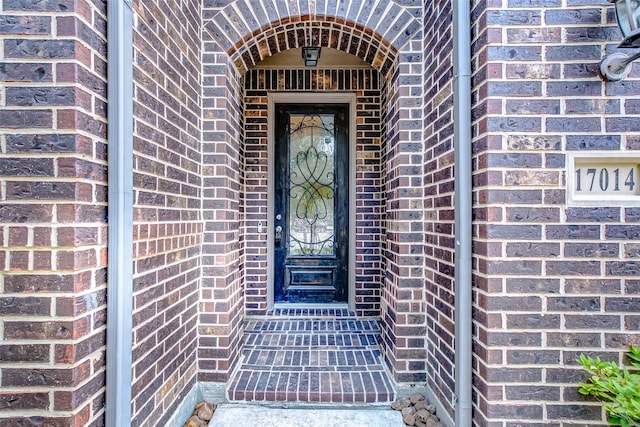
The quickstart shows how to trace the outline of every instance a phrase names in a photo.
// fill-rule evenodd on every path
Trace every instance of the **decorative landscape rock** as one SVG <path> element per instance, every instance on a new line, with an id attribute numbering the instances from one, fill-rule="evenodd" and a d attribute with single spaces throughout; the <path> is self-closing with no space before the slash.
<path id="1" fill-rule="evenodd" d="M 446 427 L 439 420 L 435 414 L 436 410 L 434 405 L 431 405 L 424 395 L 416 393 L 411 395 L 408 399 L 398 399 L 391 404 L 392 409 L 402 412 L 403 417 L 403 421 L 406 425 L 416 427 Z"/>
<path id="2" fill-rule="evenodd" d="M 184 425 L 184 427 L 207 427 L 209 422 L 213 416 L 216 408 L 216 405 L 212 403 L 204 401 L 202 401 L 195 405 L 193 413 L 191 417 L 187 421 Z"/>
<path id="3" fill-rule="evenodd" d="M 392 409 L 397 410 L 402 410 L 402 409 L 410 406 L 411 402 L 407 399 L 398 399 L 391 404 Z"/>
<path id="4" fill-rule="evenodd" d="M 203 401 L 201 406 L 195 410 L 197 410 L 197 415 L 201 420 L 208 421 L 211 419 L 216 408 L 214 404 L 207 402 Z"/>
<path id="5" fill-rule="evenodd" d="M 402 409 L 401 411 L 403 415 L 414 415 L 415 411 L 414 407 L 410 406 Z"/>
<path id="6" fill-rule="evenodd" d="M 424 409 L 418 410 L 415 414 L 417 420 L 423 423 L 426 423 L 428 419 L 432 417 L 433 414 L 432 414 Z"/>
<path id="7" fill-rule="evenodd" d="M 193 415 L 186 422 L 184 427 L 206 427 L 208 423 L 200 419 L 195 415 Z"/>
<path id="8" fill-rule="evenodd" d="M 415 426 L 415 416 L 411 414 L 408 414 L 403 416 L 403 421 L 406 425 L 411 426 Z"/>

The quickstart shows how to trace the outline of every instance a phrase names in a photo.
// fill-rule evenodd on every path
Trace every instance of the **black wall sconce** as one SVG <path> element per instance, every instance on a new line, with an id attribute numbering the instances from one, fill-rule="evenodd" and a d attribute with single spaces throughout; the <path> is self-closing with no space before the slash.
<path id="1" fill-rule="evenodd" d="M 315 67 L 320 57 L 321 49 L 320 47 L 302 47 L 302 59 L 304 60 L 305 66 L 310 67 Z"/>
<path id="2" fill-rule="evenodd" d="M 620 48 L 640 48 L 640 0 L 608 0 L 615 5 L 616 13 L 618 24 L 624 37 L 623 41 L 619 45 Z M 609 81 L 617 81 L 625 79 L 631 71 L 633 61 L 640 58 L 640 51 L 630 56 L 620 52 L 616 52 L 609 55 L 602 60 L 600 64 L 600 70 L 603 77 Z"/>

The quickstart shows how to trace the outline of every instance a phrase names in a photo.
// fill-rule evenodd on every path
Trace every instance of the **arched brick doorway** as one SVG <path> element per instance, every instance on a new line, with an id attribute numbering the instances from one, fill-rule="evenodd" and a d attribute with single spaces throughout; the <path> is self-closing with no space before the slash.
<path id="1" fill-rule="evenodd" d="M 409 120 L 421 109 L 416 97 L 421 89 L 419 82 L 411 93 L 400 89 L 420 80 L 421 23 L 415 18 L 411 7 L 379 1 L 367 8 L 346 4 L 330 6 L 315 4 L 316 10 L 303 10 L 306 3 L 288 5 L 269 1 L 232 4 L 209 11 L 211 19 L 204 27 L 204 163 L 205 223 L 200 359 L 200 381 L 226 381 L 239 358 L 244 314 L 263 314 L 268 308 L 268 260 L 265 240 L 258 233 L 259 225 L 266 226 L 268 221 L 268 92 L 313 92 L 354 93 L 356 98 L 355 215 L 354 309 L 359 316 L 380 316 L 382 320 L 382 349 L 385 361 L 397 382 L 425 381 L 426 350 L 415 346 L 418 339 L 424 341 L 424 328 L 402 328 L 407 325 L 425 324 L 424 298 L 420 278 L 412 277 L 411 266 L 424 262 L 415 248 L 422 244 L 422 236 L 404 225 L 422 215 L 415 203 L 406 203 L 408 194 L 414 194 L 419 204 L 422 195 L 409 189 L 416 181 L 404 177 L 413 166 L 412 140 L 421 120 Z M 261 61 L 275 54 L 305 46 L 319 46 L 325 49 L 335 49 L 357 57 L 371 66 L 358 69 L 270 69 L 258 67 Z M 305 87 L 305 81 L 317 82 Z M 409 292 L 401 291 L 407 287 L 414 288 Z"/>

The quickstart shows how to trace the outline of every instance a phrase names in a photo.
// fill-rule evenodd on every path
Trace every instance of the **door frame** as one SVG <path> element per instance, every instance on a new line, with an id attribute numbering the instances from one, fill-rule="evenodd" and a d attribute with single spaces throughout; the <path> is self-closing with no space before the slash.
<path id="1" fill-rule="evenodd" d="M 356 121 L 356 95 L 352 93 L 324 93 L 289 92 L 285 93 L 268 93 L 267 122 L 267 159 L 268 169 L 267 222 L 266 226 L 267 242 L 267 309 L 272 309 L 276 306 L 274 302 L 274 285 L 273 280 L 274 252 L 273 248 L 274 242 L 274 196 L 275 192 L 274 179 L 274 161 L 275 141 L 274 124 L 275 104 L 284 103 L 308 104 L 329 103 L 341 103 L 349 105 L 349 151 L 348 168 L 349 190 L 349 221 L 348 282 L 347 286 L 348 298 L 347 306 L 350 310 L 355 310 L 355 299 L 356 225 L 356 133 L 357 128 Z M 305 306 L 322 307 L 328 305 L 318 304 L 308 304 L 282 303 L 282 307 L 296 307 Z M 340 307 L 342 304 L 330 304 L 332 308 Z"/>

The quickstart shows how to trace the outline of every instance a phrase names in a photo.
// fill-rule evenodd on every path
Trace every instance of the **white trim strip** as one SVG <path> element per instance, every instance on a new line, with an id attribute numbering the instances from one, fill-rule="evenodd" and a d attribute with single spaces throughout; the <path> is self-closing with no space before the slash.
<path id="1" fill-rule="evenodd" d="M 274 309 L 273 268 L 274 262 L 273 241 L 274 207 L 273 197 L 274 191 L 274 117 L 275 103 L 308 103 L 312 104 L 329 103 L 345 103 L 349 104 L 349 214 L 349 253 L 348 308 L 355 311 L 355 294 L 356 288 L 355 284 L 356 244 L 356 141 L 356 95 L 352 93 L 315 93 L 311 96 L 302 96 L 297 92 L 288 93 L 268 93 L 267 123 L 268 131 L 268 146 L 267 150 L 268 164 L 268 188 L 267 217 L 267 309 Z"/>

